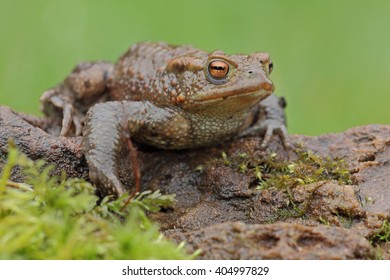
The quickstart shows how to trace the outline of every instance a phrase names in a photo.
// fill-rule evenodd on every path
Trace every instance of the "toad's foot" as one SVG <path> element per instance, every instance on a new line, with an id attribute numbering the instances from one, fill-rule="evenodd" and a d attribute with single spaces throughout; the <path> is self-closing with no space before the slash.
<path id="1" fill-rule="evenodd" d="M 248 136 L 255 135 L 259 133 L 264 135 L 264 137 L 261 146 L 262 148 L 266 148 L 270 141 L 272 136 L 275 134 L 280 137 L 285 148 L 291 148 L 291 143 L 288 134 L 286 124 L 286 119 L 284 109 L 286 106 L 286 100 L 282 97 L 280 98 L 274 95 L 271 95 L 260 103 L 258 107 L 254 109 L 254 123 L 247 129 L 240 134 L 239 137 L 243 137 Z"/>
<path id="2" fill-rule="evenodd" d="M 45 92 L 40 99 L 42 104 L 42 111 L 47 115 L 62 122 L 61 136 L 81 135 L 84 117 L 88 109 L 96 103 L 106 101 L 107 97 L 106 93 L 107 89 L 107 84 L 113 70 L 113 64 L 106 62 L 81 62 L 61 84 L 56 87 Z"/>
<path id="3" fill-rule="evenodd" d="M 83 118 L 80 114 L 76 114 L 74 109 L 73 102 L 66 99 L 60 97 L 58 93 L 59 89 L 55 88 L 47 91 L 41 96 L 40 101 L 45 105 L 42 110 L 48 115 L 54 116 L 55 115 L 63 115 L 62 122 L 62 126 L 60 134 L 62 136 L 70 136 L 72 129 L 74 129 L 74 135 L 81 135 Z M 53 112 L 60 111 L 60 114 Z"/>

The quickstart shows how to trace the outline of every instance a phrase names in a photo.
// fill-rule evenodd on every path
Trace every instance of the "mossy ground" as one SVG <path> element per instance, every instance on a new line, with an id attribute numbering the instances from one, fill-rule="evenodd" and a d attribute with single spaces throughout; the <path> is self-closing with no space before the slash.
<path id="1" fill-rule="evenodd" d="M 158 191 L 153 193 L 148 192 L 143 193 L 132 199 L 127 208 L 121 209 L 127 196 L 123 196 L 115 200 L 108 196 L 99 202 L 99 198 L 94 194 L 95 188 L 85 180 L 68 178 L 64 175 L 60 178 L 49 176 L 53 167 L 42 161 L 32 161 L 11 146 L 6 164 L 2 171 L 0 183 L 0 259 L 189 259 L 183 249 L 165 240 L 159 230 L 158 226 L 147 218 L 146 213 L 150 211 L 159 211 L 161 207 L 171 206 L 175 196 L 161 195 Z M 16 183 L 9 180 L 11 172 L 14 167 L 22 168 L 25 179 L 24 183 Z"/>
<path id="2" fill-rule="evenodd" d="M 384 222 L 383 220 L 382 226 L 370 239 L 371 242 L 374 243 L 381 242 L 385 242 L 390 243 L 390 222 L 386 220 Z M 390 251 L 389 252 L 390 254 Z"/>
<path id="3" fill-rule="evenodd" d="M 225 165 L 230 166 L 243 173 L 252 173 L 257 179 L 257 189 L 275 188 L 279 189 L 292 188 L 298 185 L 304 185 L 327 180 L 335 180 L 341 184 L 351 184 L 351 176 L 347 165 L 344 160 L 340 159 L 323 158 L 309 150 L 302 148 L 298 148 L 295 152 L 298 158 L 293 161 L 280 161 L 276 159 L 277 154 L 273 153 L 266 157 L 258 157 L 244 153 L 228 157 L 224 152 L 219 160 Z"/>
<path id="4" fill-rule="evenodd" d="M 303 147 L 299 147 L 294 152 L 293 160 L 280 160 L 276 153 L 272 153 L 265 157 L 254 154 L 246 153 L 240 153 L 229 156 L 223 152 L 220 158 L 212 160 L 208 165 L 221 164 L 228 166 L 240 173 L 244 173 L 248 176 L 252 177 L 251 185 L 254 185 L 258 191 L 269 189 L 275 189 L 283 194 L 286 199 L 286 205 L 280 208 L 275 209 L 275 215 L 268 221 L 271 223 L 278 221 L 284 221 L 291 218 L 301 218 L 305 217 L 307 209 L 307 201 L 300 203 L 296 203 L 293 198 L 293 191 L 295 187 L 332 180 L 337 182 L 341 185 L 346 184 L 351 184 L 351 175 L 349 171 L 347 163 L 341 159 L 324 158 Z"/>
<path id="5" fill-rule="evenodd" d="M 173 202 L 173 196 L 165 196 L 157 192 L 145 192 L 134 198 L 126 209 L 121 210 L 127 195 L 114 200 L 108 196 L 100 201 L 94 193 L 95 188 L 86 181 L 65 176 L 55 177 L 50 176 L 52 167 L 41 161 L 31 161 L 12 147 L 0 178 L 0 259 L 184 259 L 192 257 L 185 254 L 183 249 L 165 240 L 161 234 L 157 225 L 147 218 L 147 212 L 159 211 L 161 207 L 170 207 Z M 281 162 L 276 154 L 271 154 L 267 157 L 261 157 L 247 153 L 241 153 L 229 155 L 223 153 L 221 157 L 213 160 L 198 170 L 214 164 L 222 164 L 251 177 L 253 186 L 260 192 L 273 188 L 283 193 L 287 199 L 286 204 L 275 211 L 275 216 L 269 222 L 281 221 L 291 218 L 306 218 L 305 202 L 296 204 L 291 197 L 291 190 L 298 186 L 334 179 L 342 185 L 351 183 L 351 177 L 347 165 L 343 160 L 323 158 L 300 147 L 296 152 L 294 160 Z M 389 226 L 388 221 L 374 238 L 374 242 L 389 242 Z M 24 183 L 16 183 L 9 180 L 12 168 L 21 168 L 25 176 Z"/>

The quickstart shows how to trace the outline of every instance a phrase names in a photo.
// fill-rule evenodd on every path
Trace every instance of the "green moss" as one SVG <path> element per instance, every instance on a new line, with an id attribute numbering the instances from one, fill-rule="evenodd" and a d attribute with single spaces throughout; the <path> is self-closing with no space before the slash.
<path id="1" fill-rule="evenodd" d="M 330 180 L 334 180 L 341 184 L 351 184 L 351 177 L 346 162 L 341 159 L 324 158 L 300 146 L 295 152 L 294 161 L 283 161 L 278 158 L 276 153 L 272 153 L 266 157 L 262 157 L 246 153 L 241 153 L 228 157 L 225 152 L 220 159 L 214 160 L 211 164 L 221 164 L 229 166 L 237 171 L 253 177 L 252 184 L 260 191 L 266 189 L 276 189 L 283 193 L 286 202 L 283 207 L 275 209 L 274 216 L 270 217 L 268 222 L 272 223 L 276 221 L 285 220 L 292 218 L 305 218 L 307 210 L 308 202 L 296 203 L 293 198 L 292 189 L 300 185 L 305 185 L 318 182 Z M 349 220 L 345 219 L 345 224 L 350 225 Z M 321 222 L 327 222 L 323 217 Z"/>
<path id="2" fill-rule="evenodd" d="M 369 240 L 374 247 L 376 248 L 375 255 L 375 259 L 379 259 L 380 260 L 384 259 L 383 256 L 383 250 L 384 250 L 381 246 L 382 242 L 384 242 L 388 244 L 390 244 L 390 221 L 386 220 L 382 222 L 382 224 L 381 228 L 374 234 L 369 238 Z M 387 254 L 390 255 L 390 249 L 387 249 Z"/>
<path id="3" fill-rule="evenodd" d="M 384 221 L 383 221 L 381 229 L 378 230 L 370 239 L 372 243 L 379 242 L 385 242 L 390 243 L 390 222 L 386 220 Z"/>
<path id="4" fill-rule="evenodd" d="M 319 217 L 318 220 L 319 222 L 325 225 L 330 226 L 331 225 L 330 222 L 323 217 Z"/>
<path id="5" fill-rule="evenodd" d="M 68 178 L 64 175 L 59 178 L 50 176 L 50 171 L 54 168 L 43 161 L 32 161 L 11 146 L 6 164 L 2 171 L 0 182 L 0 259 L 188 259 L 182 249 L 164 239 L 157 225 L 149 220 L 146 215 L 147 211 L 157 211 L 162 207 L 166 207 L 172 205 L 174 197 L 162 195 L 158 192 L 145 192 L 134 198 L 126 209 L 122 210 L 123 203 L 127 196 L 123 196 L 115 200 L 110 197 L 106 197 L 99 203 L 93 186 L 84 180 L 72 178 Z M 22 184 L 9 181 L 11 170 L 17 166 L 22 169 L 26 179 Z"/>
<path id="6" fill-rule="evenodd" d="M 297 156 L 296 161 L 279 161 L 275 153 L 271 154 L 267 157 L 263 158 L 252 156 L 245 153 L 240 153 L 229 158 L 224 152 L 222 155 L 222 159 L 218 160 L 223 164 L 232 167 L 241 173 L 253 174 L 257 181 L 257 189 L 275 188 L 279 189 L 290 188 L 300 185 L 304 185 L 326 180 L 335 180 L 341 184 L 351 184 L 351 177 L 347 165 L 344 160 L 340 159 L 323 158 L 311 151 L 300 148 L 295 151 Z"/>
<path id="7" fill-rule="evenodd" d="M 300 207 L 294 206 L 290 206 L 292 207 L 281 208 L 276 210 L 275 213 L 274 217 L 267 222 L 273 223 L 277 221 L 283 221 L 292 218 L 300 218 L 304 217 L 305 213 L 304 209 L 303 209 Z"/>

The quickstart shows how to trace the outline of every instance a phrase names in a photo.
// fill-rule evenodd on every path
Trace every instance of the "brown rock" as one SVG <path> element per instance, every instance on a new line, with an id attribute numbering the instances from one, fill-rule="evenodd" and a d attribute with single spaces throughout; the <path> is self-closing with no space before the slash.
<path id="1" fill-rule="evenodd" d="M 241 197 L 246 198 L 254 195 L 253 189 L 250 189 L 250 178 L 239 172 L 230 167 L 222 165 L 214 165 L 207 169 L 203 177 L 203 186 L 206 190 L 213 191 L 218 197 L 227 199 L 235 197 Z"/>
<path id="2" fill-rule="evenodd" d="M 60 175 L 62 171 L 66 171 L 69 176 L 88 179 L 88 170 L 84 156 L 81 149 L 81 138 L 76 138 L 56 137 L 27 122 L 18 114 L 7 107 L 0 106 L 0 171 L 8 150 L 8 141 L 12 140 L 19 149 L 33 159 L 43 159 L 56 165 L 54 174 Z M 45 119 L 34 118 L 30 116 L 28 121 L 34 121 L 47 128 L 50 127 L 50 121 Z M 21 178 L 18 173 L 14 173 L 13 179 L 17 181 Z"/>
<path id="3" fill-rule="evenodd" d="M 316 219 L 338 226 L 349 226 L 353 223 L 352 219 L 363 218 L 365 217 L 365 212 L 358 198 L 355 194 L 355 190 L 353 186 L 345 185 L 340 185 L 332 181 L 325 181 L 296 187 L 292 190 L 293 198 L 296 203 L 305 203 L 305 215 L 311 218 Z"/>
<path id="4" fill-rule="evenodd" d="M 343 133 L 322 135 L 315 137 L 296 135 L 296 140 L 301 141 L 310 149 L 324 156 L 330 155 L 334 158 L 336 157 L 345 159 L 350 164 L 350 170 L 353 174 L 353 183 L 358 185 L 368 211 L 380 213 L 390 213 L 390 125 L 366 125 L 368 126 L 357 127 L 350 129 Z"/>
<path id="5" fill-rule="evenodd" d="M 312 227 L 294 224 L 280 223 L 265 225 L 254 224 L 250 225 L 239 222 L 229 222 L 208 227 L 189 233 L 169 232 L 168 236 L 172 239 L 178 242 L 183 241 L 187 243 L 188 250 L 192 253 L 200 249 L 199 259 L 369 259 L 374 257 L 373 250 L 369 242 L 357 234 L 349 230 L 341 228 L 322 226 Z"/>

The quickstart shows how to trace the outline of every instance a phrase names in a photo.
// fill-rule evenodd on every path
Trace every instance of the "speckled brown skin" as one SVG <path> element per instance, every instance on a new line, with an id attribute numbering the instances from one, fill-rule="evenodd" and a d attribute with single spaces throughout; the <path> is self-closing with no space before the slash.
<path id="1" fill-rule="evenodd" d="M 272 64 L 267 53 L 253 53 L 249 55 L 226 55 L 220 51 L 209 53 L 186 46 L 171 46 L 164 43 L 141 43 L 133 46 L 123 55 L 115 66 L 107 62 L 81 63 L 68 78 L 59 86 L 45 93 L 42 98 L 44 112 L 53 116 L 62 110 L 62 135 L 81 133 L 81 124 L 87 111 L 83 133 L 83 144 L 90 171 L 91 180 L 97 184 L 101 193 L 119 195 L 125 192 L 129 186 L 124 186 L 119 180 L 115 166 L 120 156 L 128 151 L 128 138 L 141 143 L 164 149 L 182 149 L 214 145 L 240 135 L 246 135 L 265 131 L 265 145 L 274 132 L 278 133 L 287 144 L 287 137 L 284 118 L 284 101 L 272 95 L 274 87 L 269 77 Z M 229 68 L 224 77 L 216 77 L 209 66 L 214 61 L 218 61 L 217 65 L 225 65 Z"/>

